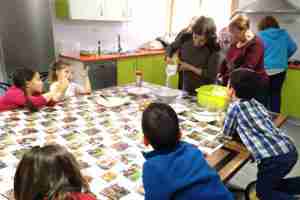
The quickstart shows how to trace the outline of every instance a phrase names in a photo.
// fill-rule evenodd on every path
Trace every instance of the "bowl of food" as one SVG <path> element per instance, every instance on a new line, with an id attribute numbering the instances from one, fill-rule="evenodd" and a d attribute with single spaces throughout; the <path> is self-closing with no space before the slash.
<path id="1" fill-rule="evenodd" d="M 156 89 L 155 94 L 159 102 L 166 103 L 168 104 L 175 100 L 180 94 L 180 91 L 179 91 L 172 89 L 159 89 L 161 90 L 157 90 Z"/>
<path id="2" fill-rule="evenodd" d="M 197 97 L 198 103 L 199 105 L 207 108 L 211 111 L 225 110 L 227 108 L 229 101 L 228 93 L 227 88 L 222 86 L 216 85 L 206 85 L 196 89 L 197 93 Z"/>

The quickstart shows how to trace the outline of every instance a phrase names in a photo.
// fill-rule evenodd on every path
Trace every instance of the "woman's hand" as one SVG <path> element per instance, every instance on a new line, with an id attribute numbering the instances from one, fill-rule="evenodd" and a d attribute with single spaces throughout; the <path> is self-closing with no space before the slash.
<path id="1" fill-rule="evenodd" d="M 223 84 L 223 76 L 219 73 L 218 72 L 216 79 L 218 84 Z"/>
<path id="2" fill-rule="evenodd" d="M 202 74 L 202 70 L 192 65 L 185 62 L 181 62 L 178 71 L 190 71 L 194 73 L 199 76 L 203 75 Z"/>
<path id="3" fill-rule="evenodd" d="M 174 64 L 174 62 L 172 58 L 168 56 L 166 58 L 166 64 L 171 64 L 169 65 Z"/>
<path id="4" fill-rule="evenodd" d="M 185 62 L 181 62 L 180 65 L 179 71 L 192 71 L 193 66 Z"/>

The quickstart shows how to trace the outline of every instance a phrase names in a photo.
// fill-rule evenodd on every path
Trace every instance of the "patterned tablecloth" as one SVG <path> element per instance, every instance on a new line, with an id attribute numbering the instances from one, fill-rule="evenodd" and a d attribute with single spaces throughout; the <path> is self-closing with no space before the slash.
<path id="1" fill-rule="evenodd" d="M 157 101 L 156 96 L 151 92 L 146 95 L 132 95 L 127 92 L 135 86 L 127 86 L 110 88 L 98 91 L 90 95 L 70 98 L 52 107 L 48 107 L 32 114 L 25 110 L 19 110 L 0 113 L 0 191 L 2 198 L 12 190 L 14 173 L 19 160 L 25 151 L 32 146 L 53 143 L 61 144 L 74 154 L 80 164 L 82 172 L 89 182 L 93 193 L 100 199 L 128 199 L 132 200 L 144 199 L 141 173 L 144 160 L 141 152 L 151 150 L 150 147 L 145 147 L 142 142 L 141 119 L 142 111 L 149 102 Z M 197 106 L 195 98 L 187 96 L 180 96 L 171 104 L 179 115 L 181 129 L 183 133 L 183 139 L 192 143 L 208 153 L 222 145 L 215 138 L 220 135 L 220 130 L 212 119 L 220 117 L 215 113 L 211 113 L 202 108 Z M 122 106 L 109 108 L 100 105 L 99 101 L 103 96 L 130 97 L 129 101 Z M 144 87 L 156 92 L 163 87 L 144 83 Z M 206 119 L 213 121 L 207 124 Z"/>

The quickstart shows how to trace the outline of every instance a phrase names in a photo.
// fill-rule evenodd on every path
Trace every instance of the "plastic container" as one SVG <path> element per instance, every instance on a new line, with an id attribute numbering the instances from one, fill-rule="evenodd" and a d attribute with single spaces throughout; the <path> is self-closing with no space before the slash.
<path id="1" fill-rule="evenodd" d="M 226 87 L 217 85 L 206 85 L 196 89 L 197 95 L 197 101 L 199 105 L 208 108 L 209 110 L 213 110 L 218 111 L 224 110 L 227 108 L 229 101 L 228 93 L 228 89 Z"/>
<path id="2" fill-rule="evenodd" d="M 135 74 L 136 84 L 137 87 L 141 87 L 142 86 L 143 78 L 143 72 L 140 70 L 136 70 Z"/>

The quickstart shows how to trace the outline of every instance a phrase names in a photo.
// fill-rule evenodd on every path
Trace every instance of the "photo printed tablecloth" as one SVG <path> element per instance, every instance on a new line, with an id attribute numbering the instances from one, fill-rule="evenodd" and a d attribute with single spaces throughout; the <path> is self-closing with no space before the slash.
<path id="1" fill-rule="evenodd" d="M 152 93 L 137 96 L 127 93 L 133 86 L 129 85 L 122 87 L 114 87 L 98 91 L 86 96 L 73 97 L 59 103 L 53 107 L 46 107 L 35 113 L 30 113 L 25 110 L 19 110 L 0 113 L 0 200 L 4 195 L 8 196 L 12 192 L 14 174 L 18 163 L 24 152 L 30 148 L 37 145 L 41 146 L 54 143 L 61 144 L 74 154 L 80 165 L 81 171 L 90 184 L 92 192 L 100 199 L 131 199 L 144 199 L 144 193 L 142 183 L 142 166 L 145 161 L 141 152 L 152 151 L 151 147 L 145 147 L 142 142 L 143 138 L 141 127 L 142 110 L 151 102 L 158 101 Z M 210 113 L 197 105 L 194 97 L 186 96 L 180 96 L 171 105 L 178 114 L 183 135 L 183 139 L 198 146 L 203 152 L 210 153 L 223 145 L 215 139 L 222 133 L 215 120 L 201 120 L 214 117 L 216 121 L 220 116 L 215 113 Z M 125 105 L 109 108 L 99 105 L 99 98 L 112 97 L 131 98 Z M 160 86 L 145 83 L 143 87 L 156 91 Z"/>

